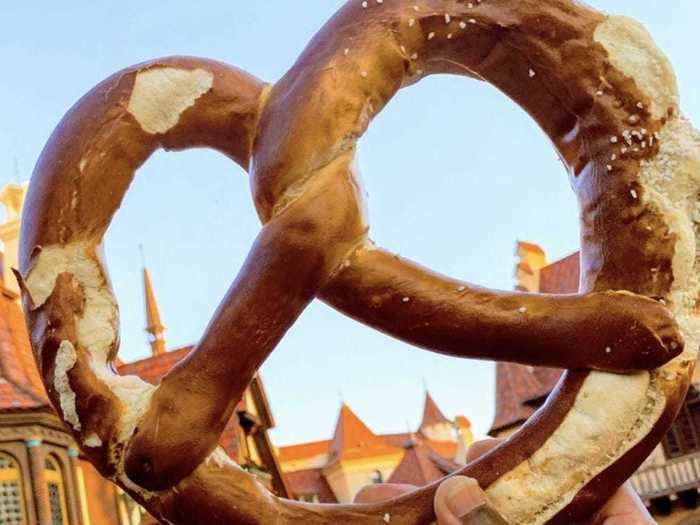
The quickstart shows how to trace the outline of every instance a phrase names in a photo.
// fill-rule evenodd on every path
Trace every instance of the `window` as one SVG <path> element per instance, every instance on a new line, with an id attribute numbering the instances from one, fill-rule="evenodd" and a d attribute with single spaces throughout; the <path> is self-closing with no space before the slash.
<path id="1" fill-rule="evenodd" d="M 0 453 L 0 524 L 7 525 L 25 525 L 26 521 L 24 507 L 20 469 L 16 461 L 8 455 Z"/>
<path id="2" fill-rule="evenodd" d="M 700 392 L 692 386 L 689 394 L 677 418 L 669 431 L 663 440 L 663 446 L 667 457 L 672 458 L 681 456 L 697 452 L 700 452 Z"/>
<path id="3" fill-rule="evenodd" d="M 51 525 L 68 525 L 63 478 L 61 468 L 57 460 L 50 456 L 45 459 L 45 468 L 44 472 L 45 478 L 47 484 L 51 517 Z"/>

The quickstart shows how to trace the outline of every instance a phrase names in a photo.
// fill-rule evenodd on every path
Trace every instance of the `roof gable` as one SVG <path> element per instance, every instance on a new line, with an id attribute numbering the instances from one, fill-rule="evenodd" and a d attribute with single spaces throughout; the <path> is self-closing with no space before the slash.
<path id="1" fill-rule="evenodd" d="M 446 475 L 458 469 L 458 467 L 455 463 L 445 459 L 437 454 L 427 446 L 419 442 L 413 444 L 407 448 L 402 461 L 396 468 L 390 477 L 387 483 L 405 484 L 409 484 L 417 486 L 422 486 L 440 479 Z"/>
<path id="2" fill-rule="evenodd" d="M 350 408 L 347 404 L 343 403 L 340 411 L 333 438 L 329 447 L 329 459 L 328 464 L 344 459 L 356 459 L 363 457 L 394 453 L 400 450 L 387 444 L 381 437 L 374 434 L 366 425 Z"/>
<path id="3" fill-rule="evenodd" d="M 422 421 L 420 428 L 428 427 L 434 425 L 442 423 L 450 423 L 450 422 L 437 405 L 429 392 L 426 391 Z"/>

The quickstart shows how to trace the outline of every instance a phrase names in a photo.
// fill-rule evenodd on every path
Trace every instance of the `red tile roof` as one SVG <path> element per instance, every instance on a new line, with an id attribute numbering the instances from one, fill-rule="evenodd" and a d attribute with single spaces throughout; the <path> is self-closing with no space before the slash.
<path id="1" fill-rule="evenodd" d="M 296 471 L 296 472 L 285 473 L 285 477 L 290 485 L 296 497 L 317 495 L 320 503 L 338 503 L 337 499 L 322 472 L 321 468 Z"/>
<path id="2" fill-rule="evenodd" d="M 380 435 L 386 442 L 392 446 L 403 448 L 411 441 L 414 441 L 416 438 L 416 433 L 408 432 L 403 433 L 387 434 Z"/>
<path id="3" fill-rule="evenodd" d="M 489 434 L 494 435 L 511 427 L 523 422 L 533 414 L 537 407 L 532 402 L 547 395 L 556 383 L 562 371 L 554 369 L 547 369 L 546 373 L 539 371 L 533 367 L 517 364 L 499 362 L 496 367 L 496 414 Z"/>
<path id="4" fill-rule="evenodd" d="M 400 433 L 396 434 L 392 434 L 380 435 L 390 446 L 406 448 L 412 442 L 419 442 L 432 450 L 444 458 L 450 459 L 456 457 L 458 445 L 456 441 L 444 441 L 432 440 L 419 433 Z"/>
<path id="5" fill-rule="evenodd" d="M 6 412 L 32 410 L 46 406 L 46 404 L 38 401 L 37 398 L 29 394 L 21 388 L 0 378 L 0 412 Z"/>
<path id="6" fill-rule="evenodd" d="M 284 463 L 286 462 L 304 459 L 308 459 L 317 456 L 328 454 L 331 440 L 324 440 L 315 442 L 279 447 L 279 455 L 280 461 Z"/>
<path id="7" fill-rule="evenodd" d="M 189 354 L 193 347 L 187 346 L 181 348 L 133 362 L 124 364 L 118 367 L 118 370 L 121 375 L 137 375 L 142 379 L 152 384 L 158 384 L 161 380 L 172 368 Z"/>
<path id="8" fill-rule="evenodd" d="M 343 404 L 340 411 L 333 440 L 328 440 L 283 447 L 279 449 L 280 462 L 284 464 L 325 455 L 329 455 L 324 465 L 316 468 L 285 472 L 285 476 L 292 490 L 297 496 L 318 494 L 322 502 L 331 502 L 323 491 L 327 489 L 332 492 L 325 479 L 323 470 L 340 459 L 345 460 L 363 459 L 392 454 L 403 454 L 400 462 L 391 477 L 391 482 L 414 484 L 422 484 L 442 477 L 446 474 L 457 470 L 458 466 L 453 460 L 457 455 L 458 445 L 456 441 L 438 441 L 430 440 L 421 433 L 402 433 L 379 435 L 374 434 L 347 405 Z M 428 417 L 423 420 L 439 422 L 449 422 L 442 413 L 428 394 L 425 403 Z M 459 420 L 466 425 L 471 425 L 464 416 L 460 416 Z"/>
<path id="9" fill-rule="evenodd" d="M 423 485 L 439 479 L 459 469 L 459 465 L 449 458 L 454 457 L 457 447 L 455 442 L 441 442 L 424 439 L 419 436 L 406 433 L 381 436 L 392 444 L 401 442 L 405 451 L 403 458 L 390 477 L 386 482 L 404 484 Z M 333 503 L 337 501 L 323 473 L 323 467 L 286 472 L 285 476 L 296 497 L 304 496 L 317 495 L 321 503 Z M 316 442 L 317 446 L 329 442 Z"/>
<path id="10" fill-rule="evenodd" d="M 523 402 L 527 404 L 539 406 L 544 399 L 549 395 L 560 378 L 563 372 L 561 369 L 542 367 L 533 367 L 532 370 L 528 369 L 528 372 L 534 375 L 538 383 L 538 388 L 534 388 L 523 401 Z"/>
<path id="11" fill-rule="evenodd" d="M 404 484 L 409 484 L 419 486 L 425 485 L 437 480 L 454 471 L 459 467 L 452 462 L 441 457 L 425 444 L 418 442 L 413 445 L 408 447 L 402 461 L 396 468 L 388 480 L 389 483 Z"/>
<path id="12" fill-rule="evenodd" d="M 41 381 L 29 342 L 29 338 L 21 309 L 15 300 L 14 294 L 0 289 L 0 411 L 27 410 L 51 410 L 46 392 Z"/>
<path id="13" fill-rule="evenodd" d="M 496 370 L 496 415 L 489 433 L 495 435 L 522 423 L 531 416 L 544 399 L 552 390 L 562 374 L 561 370 L 550 368 L 532 367 L 509 363 L 498 363 Z M 565 294 L 578 292 L 580 272 L 580 260 L 578 252 L 540 269 L 540 293 Z"/>
<path id="14" fill-rule="evenodd" d="M 540 270 L 540 293 L 561 294 L 567 294 L 576 293 L 579 287 L 580 269 L 580 257 L 578 252 L 568 256 L 545 267 Z"/>
<path id="15" fill-rule="evenodd" d="M 424 404 L 424 408 L 422 420 L 420 427 L 423 428 L 442 423 L 449 423 L 449 421 L 442 412 L 437 405 L 428 391 L 426 391 Z"/>
<path id="16" fill-rule="evenodd" d="M 334 435 L 329 447 L 329 464 L 346 459 L 355 459 L 399 453 L 400 449 L 390 445 L 382 438 L 374 434 L 350 408 L 347 404 L 343 404 L 338 419 Z"/>
<path id="17" fill-rule="evenodd" d="M 405 448 L 411 443 L 419 442 L 426 446 L 444 458 L 450 459 L 456 457 L 458 445 L 456 441 L 446 441 L 432 440 L 419 433 L 398 433 L 396 434 L 382 434 L 381 437 L 391 446 L 399 448 Z"/>
<path id="18" fill-rule="evenodd" d="M 282 463 L 287 463 L 295 461 L 309 459 L 329 453 L 329 449 L 331 444 L 331 440 L 320 441 L 279 447 L 279 458 Z M 389 446 L 398 449 L 405 447 L 410 439 L 415 439 L 416 433 L 397 433 L 395 434 L 382 434 L 378 436 Z M 441 442 L 434 442 L 426 439 L 426 443 L 439 443 L 435 446 L 440 450 L 445 450 Z M 453 456 L 455 453 L 449 452 L 448 456 Z"/>
<path id="19" fill-rule="evenodd" d="M 437 467 L 442 471 L 444 475 L 452 474 L 464 466 L 459 464 L 451 459 L 445 458 L 437 454 L 431 454 L 430 458 Z"/>
<path id="20" fill-rule="evenodd" d="M 406 446 L 409 441 L 420 439 L 439 454 L 448 458 L 453 458 L 456 453 L 456 442 L 446 441 L 432 441 L 422 434 L 419 429 L 418 434 L 409 432 L 402 433 L 375 435 L 348 405 L 343 404 L 339 414 L 333 439 L 280 447 L 278 452 L 281 463 L 288 463 L 301 460 L 307 460 L 318 456 L 329 455 L 328 464 L 336 460 L 340 450 L 343 459 L 378 456 L 387 453 L 395 453 Z M 426 392 L 421 428 L 437 423 L 450 422 L 441 411 L 430 394 Z M 463 426 L 471 426 L 470 421 L 463 415 L 457 417 L 457 421 Z"/>

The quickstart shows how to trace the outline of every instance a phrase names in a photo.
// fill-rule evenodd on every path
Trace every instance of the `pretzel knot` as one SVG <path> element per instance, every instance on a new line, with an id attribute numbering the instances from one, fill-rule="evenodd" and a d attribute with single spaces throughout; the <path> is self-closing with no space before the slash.
<path id="1" fill-rule="evenodd" d="M 351 0 L 322 29 L 289 72 L 274 85 L 266 85 L 238 69 L 204 59 L 176 57 L 158 60 L 121 71 L 98 85 L 65 116 L 43 152 L 31 182 L 22 229 L 20 281 L 33 345 L 50 398 L 89 458 L 102 474 L 118 483 L 163 522 L 183 524 L 359 523 L 426 524 L 433 521 L 432 500 L 437 484 L 379 505 L 316 507 L 275 498 L 215 446 L 249 380 L 310 301 L 318 297 L 358 321 L 425 349 L 451 355 L 571 368 L 543 408 L 506 443 L 461 471 L 477 479 L 506 519 L 517 524 L 572 523 L 589 516 L 648 456 L 672 422 L 687 392 L 700 336 L 695 307 L 699 289 L 694 218 L 700 186 L 700 138 L 680 115 L 673 71 L 641 26 L 628 19 L 606 16 L 569 0 L 414 0 Z M 353 164 L 357 143 L 371 121 L 399 89 L 438 72 L 484 79 L 505 92 L 534 118 L 549 137 L 568 168 L 582 208 L 582 295 L 546 296 L 493 292 L 443 277 L 374 246 L 369 239 L 362 190 Z M 114 373 L 110 365 L 118 349 L 118 311 L 102 256 L 102 239 L 138 167 L 158 148 L 175 150 L 201 146 L 216 149 L 249 170 L 256 207 L 264 225 L 244 265 L 195 350 L 156 387 Z"/>

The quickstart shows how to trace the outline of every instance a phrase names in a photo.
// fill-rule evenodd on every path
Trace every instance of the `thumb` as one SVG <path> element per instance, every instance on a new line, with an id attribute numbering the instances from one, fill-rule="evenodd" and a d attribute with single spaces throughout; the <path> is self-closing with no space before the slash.
<path id="1" fill-rule="evenodd" d="M 486 495 L 480 488 L 478 484 L 474 479 L 463 477 L 454 477 L 447 480 L 439 487 L 435 499 L 435 510 L 439 525 L 507 525 L 506 521 L 489 504 Z"/>

